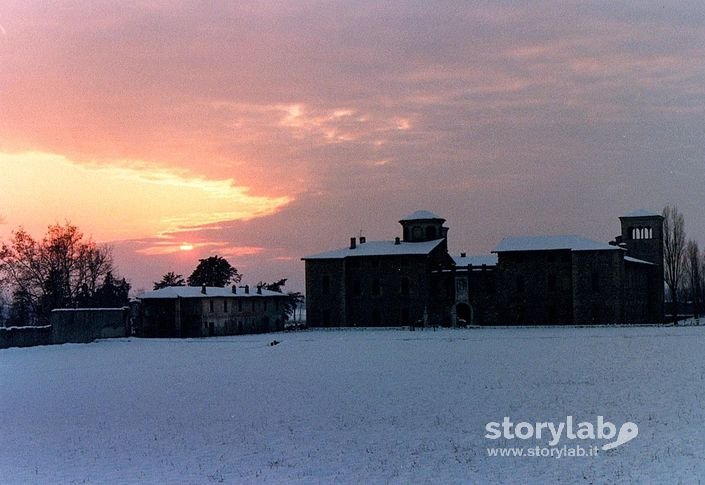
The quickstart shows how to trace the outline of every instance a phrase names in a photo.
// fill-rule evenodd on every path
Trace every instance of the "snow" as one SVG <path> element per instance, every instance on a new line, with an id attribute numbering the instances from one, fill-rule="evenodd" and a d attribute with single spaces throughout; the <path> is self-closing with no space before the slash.
<path id="1" fill-rule="evenodd" d="M 643 209 L 640 209 L 633 211 L 623 215 L 622 218 L 648 217 L 659 216 L 660 214 L 655 213 L 655 212 Z"/>
<path id="2" fill-rule="evenodd" d="M 442 220 L 446 220 L 441 217 L 429 211 L 423 210 L 418 210 L 401 219 L 400 221 L 428 220 L 434 220 L 432 219 Z"/>
<path id="3" fill-rule="evenodd" d="M 690 483 L 705 475 L 705 441 L 702 436 L 705 395 L 705 327 L 631 327 L 555 328 L 492 328 L 409 332 L 397 330 L 337 330 L 184 340 L 114 339 L 94 343 L 0 350 L 0 410 L 0 480 L 3 484 L 136 483 L 551 483 Z M 484 437 L 486 423 L 508 416 L 516 422 L 564 421 L 568 415 L 593 422 L 599 416 L 618 425 L 631 420 L 640 427 L 635 440 L 594 457 L 572 458 L 489 457 L 486 448 L 503 444 Z"/>
<path id="4" fill-rule="evenodd" d="M 622 250 L 621 248 L 604 243 L 573 235 L 558 235 L 554 236 L 535 236 L 513 237 L 505 237 L 495 248 L 492 252 L 497 253 L 501 252 L 522 251 L 557 250 L 587 251 L 590 250 Z"/>
<path id="5" fill-rule="evenodd" d="M 443 238 L 430 241 L 422 242 L 401 242 L 397 244 L 393 241 L 370 241 L 363 243 L 357 244 L 354 249 L 347 247 L 303 257 L 304 260 L 321 259 L 340 259 L 348 257 L 361 256 L 377 256 L 400 255 L 427 255 L 443 241 Z"/>
<path id="6" fill-rule="evenodd" d="M 467 265 L 480 266 L 484 265 L 489 266 L 496 266 L 498 262 L 498 258 L 497 255 L 471 255 L 466 257 L 458 256 L 452 256 L 456 266 L 469 266 Z"/>
<path id="7" fill-rule="evenodd" d="M 259 294 L 256 287 L 249 287 L 249 293 L 245 293 L 245 289 L 239 286 L 235 295 L 231 288 L 211 287 L 206 287 L 206 294 L 202 293 L 202 286 L 171 286 L 147 292 L 140 296 L 139 299 L 165 299 L 188 298 L 202 298 L 225 297 L 229 298 L 246 297 L 279 296 L 284 296 L 280 293 L 264 289 Z"/>
<path id="8" fill-rule="evenodd" d="M 654 263 L 635 258 L 628 256 L 624 256 L 624 260 L 629 262 L 633 262 L 633 263 L 650 265 L 655 266 L 655 264 Z"/>

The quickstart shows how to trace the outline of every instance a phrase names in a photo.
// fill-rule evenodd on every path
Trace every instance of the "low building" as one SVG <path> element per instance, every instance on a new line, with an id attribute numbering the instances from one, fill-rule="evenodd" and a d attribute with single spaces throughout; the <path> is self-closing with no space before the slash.
<path id="1" fill-rule="evenodd" d="M 285 318 L 285 304 L 288 297 L 282 293 L 261 289 L 251 289 L 247 286 L 226 288 L 214 287 L 206 287 L 173 286 L 145 293 L 140 298 L 139 321 L 137 325 L 138 336 L 149 337 L 201 337 L 258 333 L 282 330 Z"/>

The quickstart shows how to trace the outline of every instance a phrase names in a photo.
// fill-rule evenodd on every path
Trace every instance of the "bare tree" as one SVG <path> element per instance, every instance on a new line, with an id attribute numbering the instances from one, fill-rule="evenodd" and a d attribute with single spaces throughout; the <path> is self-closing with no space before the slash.
<path id="1" fill-rule="evenodd" d="M 67 223 L 63 225 L 56 224 L 49 227 L 47 233 L 42 240 L 36 240 L 22 228 L 13 232 L 11 240 L 0 247 L 0 276 L 16 294 L 22 295 L 30 307 L 31 313 L 46 322 L 51 309 L 59 307 L 69 307 L 94 296 L 98 285 L 113 268 L 111 252 L 109 247 L 100 247 L 90 239 L 86 239 L 76 226 Z"/>
<path id="2" fill-rule="evenodd" d="M 701 285 L 701 270 L 702 264 L 700 251 L 697 242 L 692 240 L 689 240 L 686 246 L 686 255 L 687 263 L 686 268 L 688 288 L 693 307 L 694 316 L 697 317 L 699 316 Z"/>
<path id="3" fill-rule="evenodd" d="M 699 288 L 700 290 L 698 299 L 700 303 L 700 311 L 705 310 L 705 247 L 701 253 L 700 262 L 700 275 Z"/>
<path id="4" fill-rule="evenodd" d="M 685 276 L 686 258 L 686 250 L 684 220 L 683 215 L 678 211 L 677 207 L 666 206 L 663 210 L 664 224 L 663 228 L 664 232 L 664 268 L 665 280 L 671 294 L 673 319 L 674 323 L 677 323 L 678 317 L 678 306 L 679 292 Z"/>

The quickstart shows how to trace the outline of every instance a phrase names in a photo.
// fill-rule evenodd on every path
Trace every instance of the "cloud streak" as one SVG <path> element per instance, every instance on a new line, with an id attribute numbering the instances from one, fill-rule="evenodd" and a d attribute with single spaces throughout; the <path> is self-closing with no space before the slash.
<path id="1" fill-rule="evenodd" d="M 111 165 L 79 164 L 59 155 L 30 152 L 18 154 L 0 154 L 0 171 L 6 175 L 0 179 L 0 191 L 5 202 L 13 206 L 11 222 L 25 225 L 40 221 L 46 224 L 69 217 L 75 222 L 90 228 L 98 240 L 124 239 L 171 233 L 222 221 L 244 220 L 273 214 L 292 200 L 286 197 L 251 196 L 248 188 L 235 185 L 234 179 L 212 180 L 180 170 L 173 170 L 140 162 L 115 163 Z"/>

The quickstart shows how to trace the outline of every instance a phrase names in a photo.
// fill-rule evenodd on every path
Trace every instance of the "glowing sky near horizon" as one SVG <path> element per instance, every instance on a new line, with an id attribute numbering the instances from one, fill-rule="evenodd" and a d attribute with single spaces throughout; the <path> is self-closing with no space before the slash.
<path id="1" fill-rule="evenodd" d="M 397 219 L 417 209 L 432 210 L 448 219 L 451 250 L 486 254 L 504 235 L 573 233 L 606 241 L 618 232 L 618 215 L 640 207 L 658 211 L 667 203 L 676 204 L 685 215 L 688 234 L 705 245 L 705 223 L 700 216 L 705 197 L 705 4 L 697 1 L 596 2 L 541 0 L 532 3 L 471 1 L 405 2 L 280 1 L 232 2 L 213 5 L 181 0 L 120 2 L 76 0 L 50 4 L 38 1 L 10 0 L 0 5 L 0 240 L 21 224 L 37 236 L 51 223 L 71 220 L 96 239 L 113 244 L 119 269 L 138 287 L 147 287 L 167 271 L 189 273 L 200 256 L 225 255 L 252 280 L 288 278 L 295 289 L 304 289 L 301 256 L 340 246 L 361 231 L 372 240 L 398 236 Z"/>

